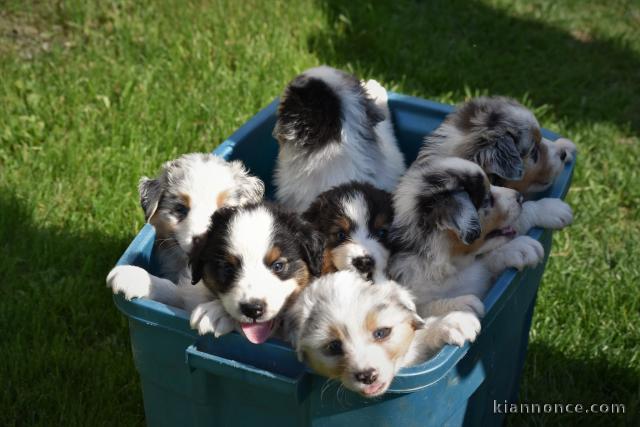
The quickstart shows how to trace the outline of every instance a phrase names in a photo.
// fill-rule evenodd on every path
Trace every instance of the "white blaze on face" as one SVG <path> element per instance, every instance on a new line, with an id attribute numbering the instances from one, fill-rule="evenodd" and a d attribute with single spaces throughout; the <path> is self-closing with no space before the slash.
<path id="1" fill-rule="evenodd" d="M 242 322 L 251 322 L 252 320 L 241 313 L 239 304 L 257 300 L 266 302 L 266 309 L 264 315 L 257 320 L 263 322 L 273 319 L 279 312 L 288 298 L 297 287 L 296 279 L 292 278 L 284 281 L 277 277 L 264 262 L 265 257 L 272 246 L 272 236 L 274 229 L 274 219 L 268 210 L 262 206 L 256 209 L 238 214 L 229 225 L 229 253 L 241 259 L 241 265 L 236 278 L 230 290 L 221 296 L 221 300 L 228 313 L 233 317 Z"/>
<path id="2" fill-rule="evenodd" d="M 353 264 L 353 260 L 359 257 L 368 256 L 372 257 L 375 262 L 375 268 L 373 272 L 373 278 L 374 282 L 382 281 L 386 279 L 384 272 L 388 261 L 389 253 L 387 249 L 377 240 L 370 235 L 369 224 L 370 216 L 368 205 L 361 194 L 359 194 L 354 197 L 348 198 L 342 201 L 342 208 L 344 213 L 356 226 L 355 230 L 349 231 L 349 240 L 332 250 L 332 259 L 333 263 L 338 270 L 349 270 L 359 272 Z"/>
<path id="3" fill-rule="evenodd" d="M 199 159 L 188 163 L 178 185 L 178 192 L 189 197 L 189 211 L 185 219 L 175 225 L 175 236 L 182 249 L 187 253 L 191 250 L 194 237 L 204 234 L 209 227 L 212 215 L 220 207 L 220 203 L 224 204 L 225 196 L 236 184 L 229 166 L 221 161 Z"/>

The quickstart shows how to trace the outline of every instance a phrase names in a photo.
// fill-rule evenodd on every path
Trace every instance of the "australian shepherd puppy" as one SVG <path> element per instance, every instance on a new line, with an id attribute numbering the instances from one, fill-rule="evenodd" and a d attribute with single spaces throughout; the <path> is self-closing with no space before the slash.
<path id="1" fill-rule="evenodd" d="M 480 97 L 468 101 L 454 112 L 448 115 L 444 121 L 426 140 L 420 151 L 418 158 L 423 159 L 433 156 L 455 156 L 475 162 L 481 166 L 493 184 L 514 189 L 527 196 L 548 189 L 564 168 L 565 164 L 572 161 L 576 153 L 576 145 L 569 140 L 562 138 L 554 142 L 542 137 L 540 126 L 533 113 L 513 99 L 501 97 Z M 523 233 L 535 226 L 554 229 L 560 229 L 572 223 L 573 214 L 569 205 L 558 199 L 545 198 L 540 200 L 525 202 L 519 232 Z"/>
<path id="2" fill-rule="evenodd" d="M 420 153 L 420 157 L 435 155 L 460 157 L 478 163 L 487 174 L 493 184 L 514 189 L 524 194 L 540 192 L 550 187 L 554 180 L 564 169 L 565 164 L 572 161 L 576 152 L 576 145 L 568 139 L 561 138 L 554 142 L 543 137 L 539 123 L 533 113 L 513 99 L 502 97 L 479 97 L 466 102 L 455 111 L 447 116 L 443 123 L 426 139 Z"/>
<path id="3" fill-rule="evenodd" d="M 323 269 L 323 273 L 334 272 L 340 270 L 350 270 L 358 272 L 366 279 L 376 283 L 387 280 L 386 272 L 389 254 L 388 234 L 393 218 L 392 196 L 388 192 L 378 189 L 367 183 L 351 182 L 333 188 L 320 194 L 303 214 L 303 218 L 311 223 L 324 237 L 326 241 Z"/>
<path id="4" fill-rule="evenodd" d="M 389 270 L 391 278 L 410 289 L 415 296 L 419 315 L 424 316 L 448 316 L 443 325 L 447 333 L 439 333 L 447 340 L 441 344 L 461 344 L 466 340 L 474 340 L 480 328 L 479 318 L 483 313 L 482 299 L 488 290 L 493 279 L 507 267 L 522 268 L 535 265 L 542 260 L 544 253 L 539 242 L 527 236 L 517 236 L 518 221 L 522 211 L 523 197 L 515 190 L 491 185 L 487 176 L 477 164 L 457 157 L 431 157 L 416 161 L 402 179 L 394 196 L 395 219 L 391 231 L 392 245 L 398 250 L 390 257 Z"/>
<path id="5" fill-rule="evenodd" d="M 204 287 L 210 293 L 209 302 L 196 306 L 191 317 L 191 324 L 200 334 L 211 333 L 218 336 L 234 328 L 242 331 L 248 340 L 254 343 L 262 343 L 272 335 L 277 326 L 276 319 L 283 309 L 312 279 L 320 275 L 324 245 L 323 237 L 296 214 L 284 211 L 272 204 L 261 203 L 238 208 L 224 208 L 215 213 L 208 233 L 191 255 L 192 281 L 196 287 Z"/>
<path id="6" fill-rule="evenodd" d="M 237 206 L 262 201 L 265 186 L 261 180 L 250 175 L 240 161 L 229 162 L 212 154 L 194 153 L 184 155 L 163 165 L 160 174 L 154 178 L 142 177 L 139 184 L 140 203 L 146 219 L 155 229 L 154 255 L 160 268 L 159 277 L 151 275 L 141 268 L 134 266 L 118 266 L 111 270 L 107 278 L 107 284 L 115 292 L 123 292 L 128 299 L 143 296 L 171 304 L 177 302 L 172 299 L 175 294 L 173 286 L 183 278 L 188 282 L 192 275 L 187 265 L 189 254 L 195 242 L 205 234 L 210 224 L 212 214 L 219 208 L 227 206 Z"/>
<path id="7" fill-rule="evenodd" d="M 392 126 L 386 91 L 375 81 L 362 82 L 354 76 L 328 66 L 320 66 L 306 71 L 289 83 L 281 98 L 276 126 L 273 133 L 279 144 L 279 151 L 275 173 L 276 199 L 288 208 L 300 212 L 304 211 L 319 194 L 337 185 L 352 181 L 368 182 L 381 189 L 392 191 L 405 169 L 404 159 L 398 148 Z"/>
<path id="8" fill-rule="evenodd" d="M 408 291 L 394 282 L 372 284 L 353 271 L 342 271 L 323 276 L 304 289 L 284 317 L 285 332 L 301 360 L 308 364 L 316 373 L 341 381 L 346 388 L 368 397 L 379 396 L 386 391 L 398 370 L 413 363 L 416 356 L 412 350 L 416 330 L 422 328 L 424 322 L 416 313 L 412 298 Z"/>

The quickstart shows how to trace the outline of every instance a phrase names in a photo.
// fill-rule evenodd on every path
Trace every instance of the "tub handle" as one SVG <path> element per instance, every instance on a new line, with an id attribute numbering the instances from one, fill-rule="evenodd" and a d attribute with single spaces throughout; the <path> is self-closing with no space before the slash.
<path id="1" fill-rule="evenodd" d="M 302 372 L 298 377 L 293 378 L 278 374 L 240 362 L 224 358 L 198 350 L 195 345 L 190 345 L 185 352 L 186 363 L 192 370 L 196 369 L 200 369 L 214 375 L 242 381 L 254 385 L 264 387 L 272 391 L 293 396 L 299 402 L 305 398 L 310 390 L 311 377 L 306 372 Z"/>

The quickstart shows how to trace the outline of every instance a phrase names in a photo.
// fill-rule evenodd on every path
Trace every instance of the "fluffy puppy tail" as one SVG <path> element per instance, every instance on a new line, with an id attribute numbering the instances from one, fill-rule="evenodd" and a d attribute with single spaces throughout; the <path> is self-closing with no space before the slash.
<path id="1" fill-rule="evenodd" d="M 330 142 L 339 140 L 342 126 L 341 121 L 342 108 L 339 95 L 328 81 L 331 76 L 336 76 L 338 71 L 327 67 L 319 67 L 309 70 L 294 78 L 286 88 L 281 98 L 278 113 L 278 118 L 274 132 L 274 136 L 281 145 L 288 144 L 294 144 L 301 148 L 318 148 Z"/>

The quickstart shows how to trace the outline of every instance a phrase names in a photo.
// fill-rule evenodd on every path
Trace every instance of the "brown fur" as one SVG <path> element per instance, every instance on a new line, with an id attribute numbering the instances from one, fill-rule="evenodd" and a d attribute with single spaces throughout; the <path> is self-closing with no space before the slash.
<path id="1" fill-rule="evenodd" d="M 552 167 L 549 158 L 550 154 L 547 146 L 540 139 L 536 137 L 536 146 L 539 151 L 538 160 L 535 164 L 529 159 L 525 159 L 525 172 L 523 178 L 518 181 L 505 181 L 503 185 L 506 187 L 514 189 L 525 194 L 530 186 L 535 183 L 545 183 L 552 179 Z"/>
<path id="2" fill-rule="evenodd" d="M 269 249 L 265 255 L 264 260 L 265 265 L 270 266 L 280 258 L 282 253 L 280 248 L 276 246 L 274 246 Z"/>
<path id="3" fill-rule="evenodd" d="M 386 340 L 381 344 L 391 360 L 395 362 L 399 358 L 404 356 L 407 352 L 413 340 L 415 332 L 413 325 L 408 321 L 394 327 L 392 334 L 398 335 L 399 333 L 402 339 L 398 340 L 397 336 L 392 340 Z"/>
<path id="4" fill-rule="evenodd" d="M 332 258 L 332 254 L 331 250 L 327 249 L 324 250 L 323 259 L 323 263 L 321 273 L 323 275 L 335 272 L 337 271 L 337 269 L 333 263 Z"/>
<path id="5" fill-rule="evenodd" d="M 479 212 L 481 225 L 481 234 L 479 238 L 472 243 L 468 245 L 462 242 L 456 233 L 451 230 L 446 230 L 448 231 L 447 235 L 450 242 L 450 251 L 452 257 L 471 254 L 476 252 L 484 245 L 487 234 L 495 230 L 506 226 L 507 213 L 504 211 L 496 204 L 486 215 L 481 211 Z"/>
<path id="6" fill-rule="evenodd" d="M 216 199 L 217 207 L 219 208 L 223 206 L 224 206 L 229 195 L 229 190 L 226 190 L 219 193 Z"/>
<path id="7" fill-rule="evenodd" d="M 175 231 L 169 221 L 163 220 L 160 217 L 157 212 L 149 218 L 148 222 L 154 227 L 156 234 L 156 240 L 166 239 L 173 235 L 174 231 Z"/>

